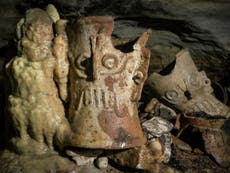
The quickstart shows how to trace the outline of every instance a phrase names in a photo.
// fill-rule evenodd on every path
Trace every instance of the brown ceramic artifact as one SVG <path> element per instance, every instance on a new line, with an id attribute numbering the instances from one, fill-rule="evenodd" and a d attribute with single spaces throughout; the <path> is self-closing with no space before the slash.
<path id="1" fill-rule="evenodd" d="M 218 164 L 224 167 L 229 167 L 230 165 L 230 154 L 229 156 L 230 148 L 230 136 L 229 131 L 230 123 L 229 119 L 221 118 L 217 118 L 211 119 L 189 115 L 189 116 L 185 114 L 178 117 L 179 123 L 181 130 L 182 131 L 188 127 L 188 126 L 193 127 L 195 129 L 200 131 L 202 135 L 202 139 L 204 143 L 204 147 L 205 151 L 206 152 L 212 156 Z"/>
<path id="2" fill-rule="evenodd" d="M 133 51 L 128 53 L 122 52 L 114 47 L 111 41 L 111 34 L 113 30 L 113 17 L 83 17 L 68 26 L 67 30 L 70 48 L 69 52 L 70 70 L 70 96 L 69 119 L 73 133 L 68 142 L 72 146 L 90 148 L 117 149 L 127 148 L 136 146 L 140 146 L 146 142 L 146 140 L 142 132 L 138 117 L 137 107 L 136 103 L 140 99 L 142 87 L 146 77 L 149 63 L 150 53 L 148 49 L 144 47 L 151 32 L 145 32 L 137 41 L 133 47 Z"/>
<path id="3" fill-rule="evenodd" d="M 162 75 L 158 73 L 153 73 L 149 78 L 147 82 L 148 84 L 159 96 L 173 105 L 179 110 L 183 112 L 189 113 L 196 112 L 204 112 L 212 116 L 216 115 L 218 116 L 229 117 L 230 113 L 230 109 L 228 107 L 218 100 L 212 94 L 213 90 L 210 79 L 206 75 L 204 71 L 199 72 L 196 67 L 192 59 L 188 50 L 183 50 L 176 55 L 176 60 L 175 65 L 173 69 L 170 73 L 166 75 Z"/>

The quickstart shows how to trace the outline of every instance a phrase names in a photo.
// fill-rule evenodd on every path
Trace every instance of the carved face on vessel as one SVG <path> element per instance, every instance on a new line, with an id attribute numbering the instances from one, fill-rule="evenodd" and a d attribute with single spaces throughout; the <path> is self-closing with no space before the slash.
<path id="1" fill-rule="evenodd" d="M 176 56 L 175 66 L 169 74 L 163 75 L 157 73 L 153 73 L 149 78 L 147 82 L 155 91 L 159 95 L 164 99 L 175 106 L 179 110 L 188 113 L 200 112 L 204 112 L 210 115 L 216 115 L 229 116 L 229 108 L 216 99 L 212 94 L 213 90 L 211 86 L 211 81 L 206 75 L 204 71 L 199 72 L 196 67 L 188 50 L 185 49 L 179 52 Z"/>
<path id="2" fill-rule="evenodd" d="M 119 50 L 114 48 L 110 38 L 113 27 L 113 19 L 110 17 L 88 17 L 80 19 L 69 28 L 70 52 L 70 92 L 71 92 L 69 116 L 74 134 L 71 140 L 72 145 L 80 147 L 95 148 L 105 148 L 112 149 L 127 148 L 141 145 L 146 141 L 142 133 L 138 118 L 136 103 L 139 99 L 143 83 L 146 78 L 150 55 L 148 50 L 144 47 L 149 36 L 149 32 L 144 33 L 133 46 L 133 51 L 129 53 L 124 53 Z M 74 30 L 76 27 L 77 31 Z"/>

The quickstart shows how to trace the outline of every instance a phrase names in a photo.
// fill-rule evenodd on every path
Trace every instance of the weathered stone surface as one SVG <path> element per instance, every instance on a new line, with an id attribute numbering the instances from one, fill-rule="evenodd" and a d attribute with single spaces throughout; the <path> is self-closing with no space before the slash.
<path id="1" fill-rule="evenodd" d="M 180 126 L 181 132 L 178 133 L 178 136 L 180 136 L 182 131 L 183 131 L 190 126 L 193 130 L 194 131 L 198 130 L 198 135 L 200 132 L 200 137 L 196 134 L 197 141 L 193 143 L 191 142 L 190 142 L 194 152 L 195 154 L 197 150 L 198 151 L 195 147 L 199 147 L 200 148 L 196 148 L 202 150 L 200 153 L 204 152 L 209 154 L 221 167 L 230 167 L 230 154 L 229 156 L 230 148 L 230 135 L 229 131 L 230 127 L 230 120 L 218 117 L 210 118 L 210 116 L 204 114 L 203 116 L 199 116 L 199 114 L 195 114 L 193 115 L 189 115 L 191 116 L 185 115 L 179 116 L 178 119 L 180 119 Z M 175 138 L 173 142 L 176 147 L 181 150 L 188 151 L 189 148 L 185 145 Z M 187 139 L 192 133 L 188 133 L 187 135 Z M 197 143 L 202 142 L 203 144 L 199 144 Z M 195 135 L 195 133 L 192 134 Z"/>
<path id="2" fill-rule="evenodd" d="M 0 162 L 1 168 L 0 173 L 11 173 L 9 172 L 16 173 L 39 173 L 56 172 L 54 173 L 60 172 L 71 173 L 75 173 L 79 170 L 73 162 L 66 158 L 59 156 L 58 153 L 55 153 L 47 155 L 46 154 L 38 156 L 31 155 L 27 156 L 18 155 L 10 152 L 9 151 L 5 151 L 1 153 L 0 154 Z"/>
<path id="3" fill-rule="evenodd" d="M 204 130 L 202 135 L 204 142 L 206 152 L 213 156 L 217 163 L 224 167 L 230 167 L 230 154 L 229 156 L 230 150 L 230 135 L 228 131 L 230 127 L 230 120 L 226 120 L 220 129 L 216 130 L 217 129 L 208 129 Z"/>
<path id="4" fill-rule="evenodd" d="M 229 171 L 220 167 L 211 159 L 208 156 L 200 154 L 196 154 L 188 151 L 183 151 L 178 148 L 175 145 L 173 149 L 173 154 L 172 156 L 170 165 L 173 165 L 184 173 L 220 173 L 218 172 L 224 173 L 228 173 Z"/>
<path id="5" fill-rule="evenodd" d="M 6 150 L 5 151 L 0 153 L 0 164 L 1 166 L 0 173 L 121 173 L 124 171 L 121 171 L 109 165 L 106 169 L 99 169 L 97 168 L 93 165 L 78 166 L 74 161 L 69 159 L 69 158 L 61 156 L 57 153 L 55 152 L 52 154 L 47 155 L 47 154 L 42 155 L 38 156 L 31 155 L 27 156 L 23 156 L 12 153 Z M 138 171 L 137 171 L 133 173 L 138 173 Z"/>

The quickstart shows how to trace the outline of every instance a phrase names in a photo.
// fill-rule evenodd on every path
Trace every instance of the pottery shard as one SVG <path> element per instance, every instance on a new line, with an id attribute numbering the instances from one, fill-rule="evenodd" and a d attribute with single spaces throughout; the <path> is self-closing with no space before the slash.
<path id="1" fill-rule="evenodd" d="M 184 115 L 180 117 L 181 125 L 184 127 L 189 125 L 193 127 L 198 128 L 202 134 L 202 136 L 204 143 L 204 147 L 207 153 L 209 154 L 214 158 L 217 163 L 224 167 L 229 167 L 230 165 L 230 154 L 229 156 L 230 150 L 230 120 L 228 119 L 221 118 L 215 117 L 217 118 L 212 118 L 207 115 L 206 116 L 208 117 L 201 116 L 203 117 L 193 115 L 187 116 L 189 115 Z"/>
<path id="2" fill-rule="evenodd" d="M 230 120 L 226 120 L 223 124 L 221 128 L 217 130 L 213 129 L 207 129 L 202 133 L 203 141 L 204 139 L 205 148 L 206 152 L 212 155 L 216 161 L 218 163 L 222 166 L 225 167 L 229 167 L 230 165 L 230 132 L 229 134 L 230 126 Z"/>

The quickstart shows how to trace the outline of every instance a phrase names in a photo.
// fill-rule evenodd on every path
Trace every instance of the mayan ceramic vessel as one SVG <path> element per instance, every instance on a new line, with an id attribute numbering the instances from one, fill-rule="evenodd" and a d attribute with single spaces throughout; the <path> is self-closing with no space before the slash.
<path id="1" fill-rule="evenodd" d="M 179 110 L 188 113 L 200 112 L 204 112 L 208 114 L 213 116 L 215 115 L 220 116 L 229 117 L 230 113 L 230 109 L 228 107 L 218 100 L 212 94 L 213 90 L 210 79 L 206 75 L 204 71 L 199 72 L 196 67 L 194 63 L 188 50 L 183 50 L 176 55 L 176 60 L 175 65 L 173 69 L 170 73 L 166 75 L 162 75 L 157 73 L 153 73 L 149 78 L 147 82 L 151 88 L 155 90 L 160 96 L 162 98 L 167 101 L 173 105 Z"/>
<path id="2" fill-rule="evenodd" d="M 90 148 L 119 149 L 143 145 L 146 141 L 142 132 L 138 117 L 137 106 L 136 104 L 140 97 L 143 84 L 146 78 L 150 55 L 149 50 L 144 47 L 151 32 L 145 32 L 137 41 L 133 47 L 133 51 L 129 53 L 124 53 L 114 48 L 111 39 L 111 35 L 114 23 L 112 17 L 83 17 L 67 27 L 68 38 L 70 47 L 69 51 L 70 71 L 70 98 L 69 119 L 73 133 L 68 142 L 72 146 Z"/>

